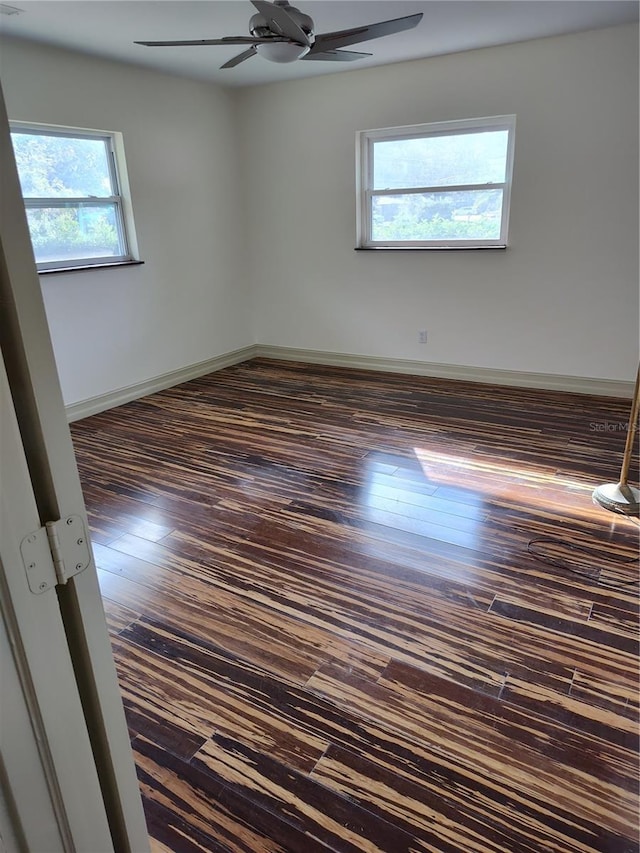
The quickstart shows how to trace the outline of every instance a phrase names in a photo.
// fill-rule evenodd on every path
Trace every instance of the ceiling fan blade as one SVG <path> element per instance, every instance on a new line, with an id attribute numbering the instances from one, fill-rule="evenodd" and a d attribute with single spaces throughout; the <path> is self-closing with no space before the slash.
<path id="1" fill-rule="evenodd" d="M 342 61 L 352 61 L 374 55 L 369 53 L 340 50 L 325 50 L 306 54 L 300 59 L 307 60 Z"/>
<path id="2" fill-rule="evenodd" d="M 413 28 L 422 20 L 423 12 L 414 15 L 350 29 L 321 34 L 317 35 L 315 41 L 310 50 L 311 54 L 339 48 L 369 40 L 375 39 Z"/>
<path id="3" fill-rule="evenodd" d="M 135 41 L 134 44 L 149 46 L 196 46 L 219 45 L 255 45 L 263 43 L 285 42 L 289 39 L 277 37 L 260 38 L 249 36 L 239 36 L 237 37 L 226 37 L 219 39 L 186 40 L 166 41 Z"/>
<path id="4" fill-rule="evenodd" d="M 289 14 L 286 10 L 286 6 L 278 6 L 266 0 L 251 0 L 252 4 L 266 20 L 271 30 L 282 35 L 296 43 L 307 46 L 311 44 L 309 37 Z"/>
<path id="5" fill-rule="evenodd" d="M 221 66 L 220 65 L 220 69 L 232 68 L 255 55 L 257 54 L 257 49 L 255 45 L 252 45 L 249 49 L 237 55 L 231 59 Z"/>

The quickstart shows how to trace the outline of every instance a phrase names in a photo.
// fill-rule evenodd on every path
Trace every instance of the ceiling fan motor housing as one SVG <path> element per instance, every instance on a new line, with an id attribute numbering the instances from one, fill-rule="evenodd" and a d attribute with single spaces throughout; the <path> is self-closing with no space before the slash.
<path id="1" fill-rule="evenodd" d="M 295 22 L 309 37 L 312 44 L 314 40 L 313 35 L 314 22 L 311 17 L 305 14 L 295 7 L 290 5 L 286 1 L 280 2 L 276 0 L 275 5 L 285 8 L 287 13 Z M 259 38 L 280 37 L 278 33 L 273 32 L 264 16 L 259 13 L 255 13 L 251 18 L 249 24 L 249 30 L 252 36 Z"/>

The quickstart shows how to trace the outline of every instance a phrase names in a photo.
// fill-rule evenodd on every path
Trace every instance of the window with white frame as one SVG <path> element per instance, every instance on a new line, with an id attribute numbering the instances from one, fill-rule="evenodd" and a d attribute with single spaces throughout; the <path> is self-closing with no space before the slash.
<path id="1" fill-rule="evenodd" d="M 513 163 L 515 115 L 508 115 L 358 132 L 357 136 L 358 248 L 468 248 L 503 247 L 507 245 L 509 210 Z"/>
<path id="2" fill-rule="evenodd" d="M 40 271 L 122 263 L 132 260 L 131 227 L 127 228 L 127 213 L 121 187 L 116 150 L 116 133 L 11 123 L 11 135 L 36 263 Z"/>

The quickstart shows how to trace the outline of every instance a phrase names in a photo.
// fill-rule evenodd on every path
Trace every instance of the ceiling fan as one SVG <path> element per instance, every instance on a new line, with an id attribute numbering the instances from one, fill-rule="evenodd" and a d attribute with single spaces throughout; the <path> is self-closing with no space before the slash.
<path id="1" fill-rule="evenodd" d="M 250 36 L 233 36 L 214 39 L 167 41 L 137 41 L 133 43 L 152 47 L 208 45 L 246 45 L 246 49 L 222 65 L 222 69 L 234 67 L 257 54 L 272 62 L 285 63 L 300 59 L 344 62 L 356 60 L 373 54 L 343 50 L 344 47 L 414 28 L 423 17 L 422 13 L 348 29 L 315 35 L 313 19 L 284 0 L 250 0 L 257 11 L 249 21 Z"/>

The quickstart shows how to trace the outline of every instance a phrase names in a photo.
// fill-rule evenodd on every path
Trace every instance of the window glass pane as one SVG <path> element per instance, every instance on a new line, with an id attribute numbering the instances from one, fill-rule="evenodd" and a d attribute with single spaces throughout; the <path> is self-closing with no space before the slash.
<path id="1" fill-rule="evenodd" d="M 27 216 L 36 262 L 41 263 L 56 261 L 73 261 L 96 258 L 118 258 L 126 255 L 118 229 L 116 208 L 115 204 L 74 204 L 69 206 L 38 208 L 27 208 Z"/>
<path id="2" fill-rule="evenodd" d="M 106 197 L 114 195 L 109 164 L 109 153 L 105 139 L 99 138 L 75 138 L 45 134 L 39 135 L 14 131 L 12 138 L 23 196 L 27 198 Z"/>
<path id="3" fill-rule="evenodd" d="M 502 183 L 505 179 L 508 134 L 507 130 L 481 132 L 373 142 L 373 189 L 393 189 L 481 183 Z"/>
<path id="4" fill-rule="evenodd" d="M 487 239 L 496 240 L 500 238 L 503 190 L 498 189 L 471 191 L 431 193 L 418 193 L 376 196 L 372 197 L 372 240 L 385 242 L 392 241 L 414 241 Z"/>

